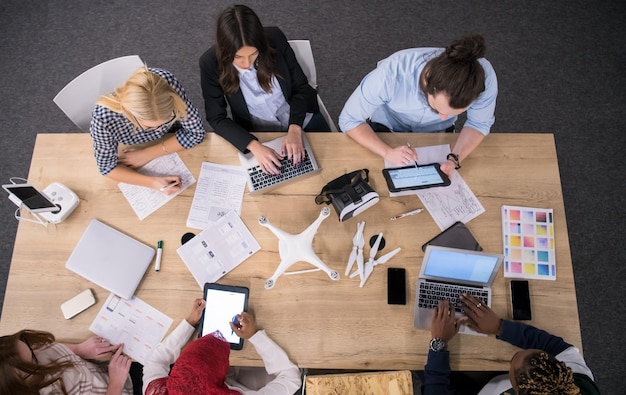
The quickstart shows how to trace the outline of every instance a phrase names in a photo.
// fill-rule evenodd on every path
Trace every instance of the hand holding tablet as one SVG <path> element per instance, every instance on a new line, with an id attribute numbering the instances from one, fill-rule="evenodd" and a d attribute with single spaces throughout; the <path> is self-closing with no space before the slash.
<path id="1" fill-rule="evenodd" d="M 229 342 L 232 350 L 239 350 L 243 348 L 243 340 L 253 335 L 256 331 L 256 324 L 252 315 L 246 313 L 249 293 L 249 289 L 244 287 L 225 285 L 214 283 L 206 283 L 204 289 L 204 297 L 203 299 L 206 304 L 200 320 L 199 338 L 200 337 L 218 330 Z M 233 324 L 234 317 L 238 317 L 238 321 L 237 325 Z"/>

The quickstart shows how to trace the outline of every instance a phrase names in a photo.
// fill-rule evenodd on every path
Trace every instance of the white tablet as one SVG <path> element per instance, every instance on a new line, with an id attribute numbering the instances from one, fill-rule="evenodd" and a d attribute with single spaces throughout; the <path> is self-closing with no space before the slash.
<path id="1" fill-rule="evenodd" d="M 200 323 L 199 337 L 219 330 L 222 335 L 229 341 L 232 350 L 242 350 L 244 340 L 231 330 L 230 324 L 235 316 L 247 310 L 249 291 L 247 287 L 225 285 L 214 283 L 206 283 L 204 287 L 204 298 L 206 305 Z"/>

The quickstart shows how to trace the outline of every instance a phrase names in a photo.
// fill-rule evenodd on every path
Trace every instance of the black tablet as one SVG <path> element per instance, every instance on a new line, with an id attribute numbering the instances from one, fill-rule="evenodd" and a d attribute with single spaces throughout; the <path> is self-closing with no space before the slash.
<path id="1" fill-rule="evenodd" d="M 446 174 L 442 171 L 438 162 L 425 165 L 413 165 L 404 167 L 383 169 L 383 173 L 390 192 L 398 192 L 423 189 L 432 187 L 449 186 L 451 181 Z"/>
<path id="2" fill-rule="evenodd" d="M 36 213 L 60 211 L 60 207 L 53 203 L 49 198 L 39 191 L 32 185 L 23 183 L 25 184 L 8 184 L 1 186 L 15 198 L 11 200 L 18 206 L 22 204 L 28 208 L 31 212 Z"/>
<path id="3" fill-rule="evenodd" d="M 469 250 L 482 251 L 483 249 L 470 231 L 463 222 L 458 221 L 421 246 L 423 252 L 425 251 L 427 246 L 431 245 L 461 249 Z"/>
<path id="4" fill-rule="evenodd" d="M 204 298 L 206 305 L 200 322 L 199 337 L 215 332 L 217 330 L 229 341 L 231 350 L 242 350 L 244 340 L 238 336 L 232 330 L 229 323 L 232 322 L 234 317 L 242 312 L 247 311 L 247 306 L 249 294 L 249 289 L 246 287 L 225 285 L 214 283 L 206 283 L 204 287 Z"/>

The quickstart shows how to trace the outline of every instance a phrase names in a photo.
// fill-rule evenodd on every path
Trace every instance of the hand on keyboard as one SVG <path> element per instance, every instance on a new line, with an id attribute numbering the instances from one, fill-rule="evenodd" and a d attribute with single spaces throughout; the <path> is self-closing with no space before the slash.
<path id="1" fill-rule="evenodd" d="M 464 324 L 473 330 L 480 333 L 498 335 L 500 334 L 502 324 L 502 320 L 491 308 L 475 297 L 467 294 L 461 295 L 461 300 L 466 314 L 469 319 Z"/>
<path id="2" fill-rule="evenodd" d="M 465 316 L 456 320 L 455 315 L 454 308 L 448 300 L 441 300 L 435 308 L 433 314 L 433 319 L 431 325 L 431 334 L 432 338 L 438 338 L 448 343 L 458 332 L 463 320 L 467 319 Z"/>
<path id="3" fill-rule="evenodd" d="M 263 172 L 270 175 L 278 175 L 281 173 L 280 169 L 282 165 L 281 160 L 285 157 L 272 149 L 262 144 L 258 140 L 253 140 L 247 147 L 255 157 L 262 171 Z"/>
<path id="4" fill-rule="evenodd" d="M 287 135 L 283 140 L 281 149 L 284 156 L 293 161 L 294 166 L 296 166 L 304 159 L 305 151 L 302 136 L 303 130 L 298 126 L 294 124 L 289 126 L 289 130 Z"/>

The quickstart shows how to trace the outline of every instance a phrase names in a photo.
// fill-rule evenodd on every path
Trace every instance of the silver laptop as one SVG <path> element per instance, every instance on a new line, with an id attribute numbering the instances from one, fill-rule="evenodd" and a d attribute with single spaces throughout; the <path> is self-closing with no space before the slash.
<path id="1" fill-rule="evenodd" d="M 153 248 L 138 241 L 97 220 L 93 219 L 88 225 L 69 258 L 66 264 L 66 268 L 107 290 L 125 299 L 131 299 L 154 256 L 155 252 Z"/>
<path id="2" fill-rule="evenodd" d="M 486 305 L 491 306 L 491 287 L 496 277 L 504 258 L 501 254 L 428 245 L 426 249 L 417 283 L 414 317 L 414 327 L 424 329 L 430 329 L 434 309 L 438 304 L 439 300 L 447 299 L 455 305 L 456 316 L 461 318 L 464 314 L 459 296 L 464 293 L 472 295 L 483 301 Z M 473 334 L 479 334 L 465 326 L 461 326 L 460 333 Z"/>
<path id="3" fill-rule="evenodd" d="M 319 173 L 321 170 L 317 163 L 312 150 L 305 133 L 302 134 L 305 151 L 305 159 L 300 162 L 297 166 L 293 166 L 293 161 L 288 159 L 286 155 L 282 160 L 281 175 L 269 175 L 264 173 L 261 169 L 256 159 L 252 153 L 245 154 L 239 153 L 240 162 L 242 167 L 246 173 L 247 177 L 249 194 L 254 194 L 263 193 L 284 185 L 311 175 Z M 281 147 L 285 136 L 278 138 L 262 144 L 273 149 L 277 152 L 281 154 Z"/>

